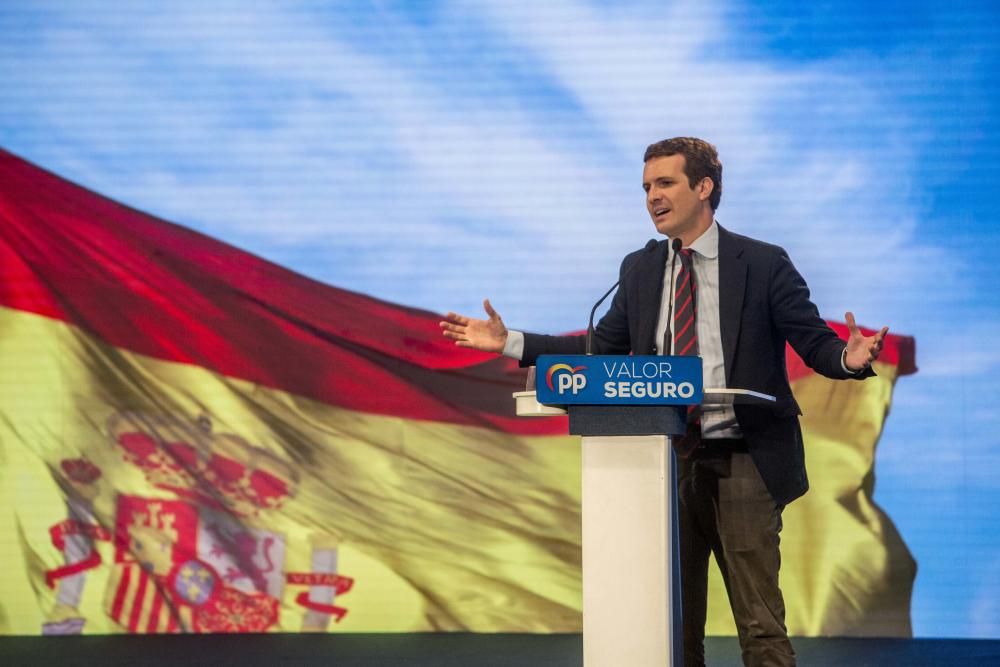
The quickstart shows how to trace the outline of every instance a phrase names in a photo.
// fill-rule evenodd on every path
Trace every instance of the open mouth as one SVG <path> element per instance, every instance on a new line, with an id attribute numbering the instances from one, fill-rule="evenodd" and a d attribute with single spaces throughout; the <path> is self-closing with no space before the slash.
<path id="1" fill-rule="evenodd" d="M 670 212 L 671 209 L 667 208 L 658 208 L 653 210 L 654 217 L 658 218 Z"/>

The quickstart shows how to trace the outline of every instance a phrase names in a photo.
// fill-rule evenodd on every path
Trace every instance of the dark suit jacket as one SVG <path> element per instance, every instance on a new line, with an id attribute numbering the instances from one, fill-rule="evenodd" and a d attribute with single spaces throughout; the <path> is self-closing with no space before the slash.
<path id="1" fill-rule="evenodd" d="M 841 356 L 846 344 L 825 322 L 810 299 L 808 287 L 782 248 L 730 232 L 719 226 L 720 325 L 727 387 L 755 390 L 779 397 L 774 407 L 735 406 L 736 416 L 753 459 L 774 500 L 783 506 L 805 493 L 808 487 L 799 421 L 800 409 L 791 394 L 785 362 L 786 340 L 811 369 L 836 380 L 872 376 L 872 370 L 853 376 L 843 372 Z M 655 327 L 658 319 L 668 247 L 664 239 L 651 251 L 640 250 L 627 255 L 621 265 L 621 276 L 637 262 L 616 293 L 609 311 L 595 328 L 594 351 L 598 354 L 655 354 Z M 526 333 L 522 366 L 532 365 L 539 354 L 584 354 L 584 336 L 548 336 Z"/>

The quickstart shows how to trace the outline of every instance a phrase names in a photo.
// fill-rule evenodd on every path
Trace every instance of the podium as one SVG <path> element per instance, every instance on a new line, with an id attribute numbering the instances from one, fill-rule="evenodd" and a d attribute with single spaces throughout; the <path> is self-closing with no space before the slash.
<path id="1" fill-rule="evenodd" d="M 667 404 L 652 403 L 648 397 L 617 397 L 602 404 L 571 403 L 575 400 L 594 401 L 594 397 L 563 396 L 564 405 L 554 404 L 552 393 L 542 386 L 544 376 L 552 390 L 551 372 L 543 371 L 555 367 L 582 373 L 579 357 L 539 357 L 536 390 L 514 393 L 518 416 L 569 415 L 569 433 L 582 436 L 583 645 L 585 667 L 682 667 L 683 653 L 677 501 L 676 461 L 670 438 L 685 433 L 688 404 L 714 405 L 740 403 L 774 404 L 774 397 L 743 389 L 701 389 L 700 359 L 696 358 L 698 391 L 689 398 L 676 397 Z M 538 393 L 546 394 L 545 403 L 538 403 Z M 658 361 L 692 358 L 658 357 Z"/>

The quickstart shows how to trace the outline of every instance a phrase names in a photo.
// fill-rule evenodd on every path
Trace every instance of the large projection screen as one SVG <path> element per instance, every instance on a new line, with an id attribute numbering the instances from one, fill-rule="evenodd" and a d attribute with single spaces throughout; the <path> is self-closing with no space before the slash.
<path id="1" fill-rule="evenodd" d="M 916 346 L 915 369 L 895 368 L 886 395 L 863 397 L 879 422 L 870 443 L 874 471 L 859 478 L 894 547 L 831 561 L 831 553 L 857 539 L 849 520 L 809 523 L 791 512 L 785 534 L 790 628 L 795 634 L 896 634 L 935 637 L 1000 637 L 1000 354 L 1000 309 L 996 177 L 1000 172 L 999 15 L 993 2 L 941 3 L 649 2 L 223 2 L 121 3 L 88 1 L 4 3 L 0 12 L 0 148 L 29 183 L 35 166 L 100 195 L 290 270 L 303 293 L 373 296 L 401 315 L 353 323 L 359 338 L 407 340 L 396 328 L 449 311 L 478 315 L 487 296 L 512 328 L 551 333 L 581 330 L 593 301 L 616 280 L 621 258 L 655 236 L 641 190 L 642 155 L 647 144 L 671 136 L 700 136 L 717 145 L 724 165 L 724 194 L 716 218 L 730 230 L 783 246 L 807 280 L 823 318 L 838 324 L 850 309 L 867 328 L 884 326 Z M 544 542 L 559 505 L 545 497 L 537 536 L 522 543 L 484 532 L 491 548 L 464 559 L 446 514 L 400 500 L 399 511 L 367 524 L 360 509 L 381 493 L 410 493 L 448 464 L 428 457 L 466 447 L 549 447 L 530 463 L 552 491 L 575 497 L 573 440 L 552 434 L 443 435 L 401 412 L 373 416 L 363 408 L 344 417 L 359 443 L 376 420 L 407 465 L 337 453 L 324 463 L 372 475 L 372 484 L 327 488 L 346 514 L 322 545 L 302 516 L 275 527 L 246 507 L 244 526 L 227 532 L 231 554 L 197 559 L 189 572 L 162 565 L 162 581 L 185 582 L 208 562 L 219 585 L 241 590 L 269 620 L 260 627 L 203 623 L 205 628 L 344 631 L 571 631 L 579 627 L 579 584 L 572 535 L 558 549 Z M 133 417 L 156 439 L 162 413 L 82 415 L 93 396 L 73 365 L 95 349 L 120 350 L 158 381 L 202 371 L 199 360 L 159 356 L 100 334 L 81 344 L 74 321 L 36 310 L 27 321 L 9 284 L 0 346 L 2 423 L 0 633 L 170 631 L 150 607 L 170 602 L 128 587 L 114 537 L 78 528 L 89 520 L 113 533 L 128 521 L 169 509 L 177 527 L 187 512 L 200 512 L 189 538 L 228 524 L 135 462 L 100 438 L 124 441 Z M 315 492 L 295 466 L 321 465 L 306 455 L 282 459 L 271 439 L 242 450 L 231 442 L 253 438 L 226 409 L 262 409 L 264 380 L 222 372 L 199 396 L 169 385 L 178 410 L 227 446 L 306 500 Z M 869 630 L 839 616 L 836 592 L 813 588 L 796 602 L 797 571 L 818 579 L 863 571 L 879 558 L 900 559 L 885 566 L 909 616 Z M 79 206 L 11 182 L 1 183 L 0 244 L 33 249 L 57 240 L 88 248 L 86 235 L 37 233 L 26 212 L 34 206 Z M 510 500 L 500 479 L 520 464 L 492 469 L 491 485 L 477 496 L 531 519 L 531 496 Z M 499 572 L 511 581 L 471 612 L 462 596 Z M 60 486 L 60 478 L 108 485 L 112 469 L 128 481 L 117 496 Z M 321 421 L 296 386 L 281 386 L 282 408 Z M 717 581 L 709 626 L 710 634 L 734 631 Z M 375 534 L 395 517 L 403 524 L 397 560 Z M 80 560 L 91 544 L 102 562 L 46 582 L 45 575 Z M 811 466 L 813 511 L 836 466 Z M 93 452 L 67 435 L 74 423 L 94 434 Z M 76 598 L 57 585 L 68 576 L 87 583 Z M 94 245 L 94 255 L 115 266 L 119 256 Z M 475 526 L 507 521 L 486 510 Z M 272 420 L 257 411 L 253 428 L 273 428 Z M 91 222 L 112 233 L 117 222 L 98 216 Z M 307 590 L 316 609 L 295 604 Z M 306 434 L 324 425 L 294 421 Z"/>

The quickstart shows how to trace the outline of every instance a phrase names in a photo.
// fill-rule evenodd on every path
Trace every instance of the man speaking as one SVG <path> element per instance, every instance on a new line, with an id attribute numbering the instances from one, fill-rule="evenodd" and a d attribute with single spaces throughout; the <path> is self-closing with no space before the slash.
<path id="1" fill-rule="evenodd" d="M 869 365 L 879 355 L 887 328 L 866 338 L 857 327 L 852 312 L 845 313 L 850 339 L 843 341 L 829 328 L 810 299 L 808 287 L 782 248 L 724 230 L 713 217 L 722 195 L 722 167 L 715 147 L 702 139 L 678 137 L 651 144 L 645 152 L 643 178 L 647 209 L 658 231 L 669 239 L 627 255 L 621 264 L 621 282 L 609 310 L 594 330 L 593 345 L 596 354 L 682 354 L 702 356 L 705 386 L 745 388 L 778 397 L 775 408 L 735 404 L 690 412 L 687 433 L 677 441 L 679 520 L 685 666 L 703 666 L 709 554 L 713 553 L 723 577 L 739 636 L 745 666 L 795 665 L 795 654 L 787 636 L 784 605 L 779 585 L 781 512 L 786 505 L 808 489 L 797 404 L 791 394 L 785 363 L 785 347 L 788 342 L 810 368 L 833 379 L 860 379 L 874 375 Z M 504 354 L 529 367 L 542 354 L 583 354 L 586 344 L 584 336 L 549 336 L 509 331 L 487 299 L 484 304 L 488 319 L 475 319 L 451 313 L 441 325 L 444 335 L 460 346 Z"/>

